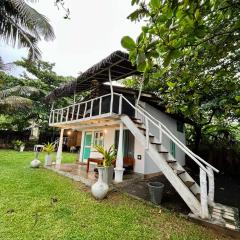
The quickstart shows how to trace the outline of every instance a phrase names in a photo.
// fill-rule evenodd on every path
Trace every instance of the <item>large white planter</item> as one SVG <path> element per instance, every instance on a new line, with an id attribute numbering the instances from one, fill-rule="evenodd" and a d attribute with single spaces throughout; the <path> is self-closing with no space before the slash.
<path id="1" fill-rule="evenodd" d="M 45 157 L 45 166 L 51 166 L 52 164 L 52 159 L 50 154 L 46 154 Z"/>
<path id="2" fill-rule="evenodd" d="M 35 160 L 31 161 L 31 164 L 30 164 L 32 168 L 39 168 L 41 162 L 37 159 L 33 159 Z"/>
<path id="3" fill-rule="evenodd" d="M 103 199 L 107 194 L 109 189 L 108 185 L 104 182 L 103 181 L 103 175 L 104 167 L 98 167 L 98 176 L 99 174 L 98 181 L 94 184 L 92 185 L 91 190 L 92 193 L 95 198 L 101 200 L 99 199 Z"/>
<path id="4" fill-rule="evenodd" d="M 18 151 L 23 152 L 25 147 L 23 144 L 21 147 L 20 145 L 20 150 Z"/>

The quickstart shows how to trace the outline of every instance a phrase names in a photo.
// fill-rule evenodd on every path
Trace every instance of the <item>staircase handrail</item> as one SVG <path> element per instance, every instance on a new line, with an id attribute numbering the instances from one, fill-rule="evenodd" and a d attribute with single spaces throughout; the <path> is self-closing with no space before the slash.
<path id="1" fill-rule="evenodd" d="M 219 172 L 219 170 L 218 170 L 199 157 L 199 156 L 193 153 L 189 148 L 176 138 L 172 132 L 163 124 L 159 121 L 160 120 L 155 119 L 159 124 L 159 125 L 153 120 L 154 116 L 153 118 L 149 113 L 146 114 L 144 109 L 143 109 L 144 111 L 136 107 L 126 98 L 121 94 L 115 93 L 113 94 L 121 97 L 134 109 L 141 115 L 146 118 L 154 125 L 165 134 L 183 151 L 199 166 L 202 170 L 209 174 L 211 174 L 203 165 L 201 162 L 208 166 L 212 169 L 217 172 Z M 195 156 L 197 156 L 201 159 L 198 160 Z M 160 129 L 160 127 L 159 127 L 160 124 L 162 128 Z M 146 115 L 150 115 L 150 117 L 148 116 Z"/>

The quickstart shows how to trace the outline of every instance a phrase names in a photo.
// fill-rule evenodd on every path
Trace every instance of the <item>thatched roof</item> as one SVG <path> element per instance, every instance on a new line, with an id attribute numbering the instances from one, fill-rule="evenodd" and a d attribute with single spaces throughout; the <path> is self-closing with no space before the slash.
<path id="1" fill-rule="evenodd" d="M 51 102 L 61 97 L 71 96 L 76 92 L 80 92 L 91 89 L 91 81 L 96 80 L 100 82 L 100 83 L 104 83 L 109 81 L 109 67 L 111 70 L 111 75 L 112 81 L 123 79 L 130 76 L 141 74 L 137 70 L 135 66 L 133 66 L 129 60 L 129 55 L 121 51 L 115 51 L 107 57 L 98 63 L 94 65 L 78 77 L 77 80 L 71 82 L 56 89 L 49 94 L 46 98 L 47 101 Z"/>

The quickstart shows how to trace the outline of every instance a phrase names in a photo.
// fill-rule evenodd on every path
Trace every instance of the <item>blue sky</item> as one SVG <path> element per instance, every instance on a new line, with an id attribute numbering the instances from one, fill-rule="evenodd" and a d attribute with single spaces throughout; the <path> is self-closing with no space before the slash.
<path id="1" fill-rule="evenodd" d="M 31 5 L 47 17 L 55 30 L 56 38 L 53 42 L 40 42 L 39 46 L 42 52 L 42 59 L 47 61 L 56 63 L 55 71 L 59 74 L 77 76 L 80 71 L 84 71 L 103 58 L 115 50 L 122 49 L 120 42 L 122 36 L 129 35 L 136 38 L 140 31 L 140 24 L 132 23 L 126 18 L 133 10 L 130 0 L 66 0 L 66 6 L 70 8 L 71 13 L 70 20 L 63 20 L 64 12 L 57 9 L 54 5 L 54 0 L 39 0 L 39 2 Z M 26 49 L 14 49 L 0 42 L 0 49 L 1 55 L 6 62 L 17 60 L 27 55 Z"/>

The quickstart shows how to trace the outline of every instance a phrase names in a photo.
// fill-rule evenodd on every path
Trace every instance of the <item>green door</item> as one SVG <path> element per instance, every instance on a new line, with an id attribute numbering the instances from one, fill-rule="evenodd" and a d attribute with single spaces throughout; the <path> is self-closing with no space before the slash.
<path id="1" fill-rule="evenodd" d="M 86 132 L 85 135 L 84 139 L 83 154 L 83 162 L 86 162 L 87 160 L 90 156 L 91 151 L 92 139 L 92 132 Z"/>

